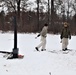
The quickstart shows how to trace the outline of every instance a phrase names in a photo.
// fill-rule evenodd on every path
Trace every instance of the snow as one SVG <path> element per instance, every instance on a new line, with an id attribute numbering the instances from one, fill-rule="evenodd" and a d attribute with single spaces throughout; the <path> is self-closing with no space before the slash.
<path id="1" fill-rule="evenodd" d="M 0 53 L 0 75 L 76 75 L 76 45 L 75 47 L 76 36 L 72 36 L 72 38 L 69 42 L 69 44 L 68 48 L 74 50 L 72 51 L 71 51 L 67 54 L 63 54 L 62 52 L 60 53 L 51 53 L 50 51 L 54 50 L 58 51 L 61 50 L 60 35 L 56 35 L 50 34 L 47 35 L 47 44 L 46 49 L 48 50 L 44 51 L 40 51 L 40 52 L 35 51 L 35 47 L 40 43 L 40 37 L 36 39 L 34 38 L 36 37 L 38 33 L 35 34 L 31 33 L 32 34 L 26 33 L 28 34 L 22 33 L 18 33 L 18 42 L 19 54 L 23 54 L 24 56 L 24 58 L 22 59 L 8 59 L 8 60 L 2 56 L 5 55 Z M 13 47 L 14 47 L 14 40 L 13 36 L 14 36 L 13 32 L 9 32 L 7 33 L 0 33 L 0 50 L 8 51 L 12 51 Z"/>

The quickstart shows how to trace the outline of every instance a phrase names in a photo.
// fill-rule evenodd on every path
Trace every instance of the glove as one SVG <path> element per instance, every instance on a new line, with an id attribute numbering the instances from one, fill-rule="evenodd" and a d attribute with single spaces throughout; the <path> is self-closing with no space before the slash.
<path id="1" fill-rule="evenodd" d="M 38 36 L 39 38 L 40 34 L 38 34 L 37 37 L 35 37 L 36 40 Z"/>
<path id="2" fill-rule="evenodd" d="M 36 36 L 39 37 L 41 35 L 39 34 Z"/>
<path id="3" fill-rule="evenodd" d="M 71 36 L 69 36 L 69 39 L 71 39 Z"/>

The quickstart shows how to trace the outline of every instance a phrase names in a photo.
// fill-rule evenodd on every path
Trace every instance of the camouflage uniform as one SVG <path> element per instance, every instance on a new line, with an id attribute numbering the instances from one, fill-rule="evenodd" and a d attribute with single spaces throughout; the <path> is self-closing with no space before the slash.
<path id="1" fill-rule="evenodd" d="M 68 27 L 69 26 L 65 27 L 62 29 L 62 30 L 60 38 L 61 38 L 62 42 L 62 50 L 67 50 L 68 42 L 68 38 L 71 39 L 71 36 L 70 31 Z"/>

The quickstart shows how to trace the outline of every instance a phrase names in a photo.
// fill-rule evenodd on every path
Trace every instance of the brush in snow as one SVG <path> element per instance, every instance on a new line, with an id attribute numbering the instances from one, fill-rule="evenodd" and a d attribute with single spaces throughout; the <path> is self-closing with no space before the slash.
<path id="1" fill-rule="evenodd" d="M 4 54 L 3 57 L 9 59 L 13 59 L 13 52 L 4 51 L 0 51 L 0 53 L 3 53 Z M 24 58 L 24 55 L 19 54 L 18 57 L 19 58 L 21 59 Z"/>
<path id="2" fill-rule="evenodd" d="M 13 55 L 13 54 L 9 56 L 8 55 L 7 59 L 22 59 L 24 58 L 24 55 L 19 54 L 17 58 L 14 58 Z"/>
<path id="3" fill-rule="evenodd" d="M 6 54 L 2 56 L 5 58 L 7 58 L 12 56 L 12 54 L 7 54 L 6 52 Z"/>

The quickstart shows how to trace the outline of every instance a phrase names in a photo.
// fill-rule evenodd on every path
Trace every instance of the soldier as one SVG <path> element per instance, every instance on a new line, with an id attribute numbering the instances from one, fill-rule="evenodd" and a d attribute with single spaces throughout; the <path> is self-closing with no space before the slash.
<path id="1" fill-rule="evenodd" d="M 47 50 L 45 49 L 46 45 L 46 40 L 48 27 L 48 24 L 44 24 L 44 27 L 43 27 L 41 32 L 38 34 L 36 38 L 40 36 L 41 36 L 41 43 L 36 47 L 35 48 L 38 52 L 39 50 L 39 48 L 42 47 L 41 51 Z"/>
<path id="2" fill-rule="evenodd" d="M 67 22 L 64 22 L 64 26 L 62 30 L 60 38 L 61 38 L 62 48 L 63 51 L 69 50 L 67 48 L 69 41 L 68 43 L 68 38 L 71 39 L 71 35 L 69 27 Z"/>

